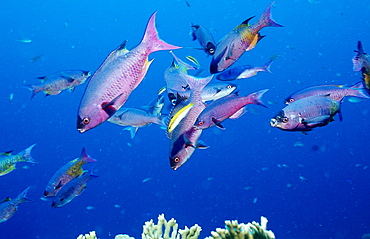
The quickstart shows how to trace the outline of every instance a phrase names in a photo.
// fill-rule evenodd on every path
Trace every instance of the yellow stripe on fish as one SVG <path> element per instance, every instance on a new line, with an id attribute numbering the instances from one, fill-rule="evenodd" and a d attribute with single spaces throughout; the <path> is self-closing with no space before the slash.
<path id="1" fill-rule="evenodd" d="M 194 103 L 189 103 L 189 104 L 185 106 L 176 113 L 170 121 L 167 128 L 167 132 L 170 133 L 173 131 L 183 118 L 187 115 L 189 111 L 194 105 Z"/>

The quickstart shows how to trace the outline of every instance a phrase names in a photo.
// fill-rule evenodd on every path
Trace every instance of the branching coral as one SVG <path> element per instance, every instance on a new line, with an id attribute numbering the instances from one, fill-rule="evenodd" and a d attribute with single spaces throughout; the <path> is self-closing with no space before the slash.
<path id="1" fill-rule="evenodd" d="M 252 223 L 245 224 L 243 223 L 239 224 L 237 220 L 229 221 L 225 221 L 226 229 L 217 228 L 216 231 L 211 232 L 212 237 L 208 237 L 205 239 L 275 239 L 274 232 L 266 230 L 268 220 L 264 217 L 261 217 L 261 225 L 258 223 L 253 221 Z"/>
<path id="2" fill-rule="evenodd" d="M 168 221 L 165 219 L 164 214 L 158 215 L 158 222 L 156 225 L 152 220 L 145 222 L 143 228 L 142 239 L 198 239 L 201 230 L 200 226 L 196 224 L 189 228 L 185 226 L 185 229 L 178 229 L 178 225 L 173 218 Z M 274 232 L 266 230 L 268 220 L 264 217 L 261 217 L 261 224 L 254 222 L 246 224 L 243 223 L 239 224 L 237 220 L 229 221 L 225 221 L 226 227 L 225 229 L 217 228 L 216 231 L 212 231 L 210 237 L 204 239 L 275 239 Z M 98 239 L 95 234 L 95 232 L 90 232 L 90 234 L 81 235 L 76 239 Z M 115 239 L 133 239 L 135 238 L 120 234 L 115 237 Z"/>

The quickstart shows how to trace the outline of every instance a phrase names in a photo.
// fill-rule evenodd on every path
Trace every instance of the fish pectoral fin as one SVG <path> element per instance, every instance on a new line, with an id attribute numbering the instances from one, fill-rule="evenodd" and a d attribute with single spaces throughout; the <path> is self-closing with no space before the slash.
<path id="1" fill-rule="evenodd" d="M 314 125 L 322 124 L 326 122 L 332 118 L 331 116 L 327 115 L 321 115 L 323 116 L 318 116 L 313 118 L 309 120 L 306 120 L 302 119 L 302 123 L 309 127 L 316 126 Z"/>
<path id="2" fill-rule="evenodd" d="M 62 181 L 58 181 L 60 182 L 57 184 L 57 187 L 56 185 L 54 189 L 59 189 L 63 186 Z"/>
<path id="3" fill-rule="evenodd" d="M 256 45 L 259 40 L 263 38 L 264 37 L 260 37 L 259 33 L 255 35 L 252 41 L 248 47 L 245 51 L 249 51 L 253 49 Z"/>
<path id="4" fill-rule="evenodd" d="M 219 128 L 223 130 L 225 130 L 225 128 L 221 125 L 221 121 L 216 119 L 217 118 L 212 118 L 212 122 Z"/>
<path id="5" fill-rule="evenodd" d="M 123 130 L 131 131 L 130 132 L 131 139 L 132 139 L 136 136 L 137 130 L 138 132 L 139 127 L 127 126 L 129 127 L 125 127 Z"/>
<path id="6" fill-rule="evenodd" d="M 114 105 L 117 100 L 123 95 L 123 93 L 119 95 L 110 102 L 105 102 L 101 104 L 101 108 L 110 116 L 112 116 L 117 110 L 115 106 Z"/>
<path id="7" fill-rule="evenodd" d="M 199 140 L 196 145 L 196 148 L 201 149 L 206 149 L 210 147 L 203 142 L 204 141 Z"/>

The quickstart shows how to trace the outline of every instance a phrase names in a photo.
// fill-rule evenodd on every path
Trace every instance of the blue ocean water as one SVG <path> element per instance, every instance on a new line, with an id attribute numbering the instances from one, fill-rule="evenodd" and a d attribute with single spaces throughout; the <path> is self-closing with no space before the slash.
<path id="1" fill-rule="evenodd" d="M 32 155 L 38 164 L 19 163 L 16 170 L 0 178 L 0 198 L 15 197 L 27 187 L 31 186 L 28 196 L 33 202 L 21 204 L 17 213 L 10 219 L 0 225 L 0 238 L 76 238 L 79 234 L 95 230 L 100 238 L 113 238 L 116 234 L 125 233 L 140 239 L 143 223 L 164 213 L 167 219 L 174 217 L 182 228 L 198 223 L 203 229 L 200 238 L 207 237 L 216 227 L 224 227 L 224 220 L 236 219 L 240 222 L 258 221 L 262 215 L 269 219 L 268 228 L 274 232 L 277 238 L 295 239 L 316 238 L 359 238 L 370 231 L 369 136 L 369 100 L 353 103 L 346 101 L 342 104 L 343 122 L 337 120 L 324 127 L 315 129 L 307 135 L 282 131 L 269 126 L 269 120 L 284 106 L 283 101 L 290 93 L 305 87 L 321 84 L 354 84 L 360 80 L 361 74 L 352 70 L 352 61 L 358 40 L 362 41 L 366 53 L 370 51 L 370 2 L 365 0 L 353 1 L 313 1 L 309 0 L 277 1 L 272 10 L 273 19 L 285 28 L 263 28 L 260 33 L 267 36 L 252 50 L 246 53 L 236 64 L 262 65 L 273 55 L 281 56 L 270 66 L 273 74 L 261 73 L 252 78 L 236 82 L 242 95 L 268 88 L 263 100 L 270 103 L 267 109 L 256 106 L 248 107 L 249 111 L 239 119 L 224 122 L 225 130 L 214 128 L 204 131 L 201 138 L 211 148 L 196 151 L 190 160 L 175 172 L 170 168 L 168 159 L 169 143 L 163 131 L 155 125 L 140 129 L 134 139 L 120 127 L 107 122 L 83 134 L 76 131 L 76 117 L 78 106 L 86 85 L 78 86 L 73 93 L 64 92 L 56 96 L 43 97 L 41 92 L 30 101 L 31 92 L 20 86 L 38 82 L 36 78 L 61 70 L 78 69 L 95 71 L 111 51 L 127 38 L 129 50 L 139 43 L 150 15 L 157 10 L 157 26 L 160 37 L 168 43 L 185 47 L 175 52 L 181 57 L 193 55 L 207 70 L 211 59 L 202 51 L 190 49 L 199 45 L 189 35 L 191 22 L 202 25 L 210 30 L 217 41 L 248 17 L 260 15 L 270 2 L 266 0 L 234 1 L 187 1 L 190 7 L 183 1 L 46 1 L 3 1 L 0 17 L 2 23 L 0 39 L 1 64 L 0 71 L 1 78 L 0 97 L 1 103 L 0 150 L 18 152 L 35 143 Z M 51 201 L 41 200 L 45 186 L 54 172 L 69 161 L 79 156 L 83 146 L 96 161 L 93 171 L 99 178 L 89 181 L 87 189 L 63 208 L 51 208 Z M 131 95 L 125 106 L 132 107 L 144 105 L 156 97 L 158 89 L 164 86 L 163 73 L 173 59 L 167 51 L 153 53 L 150 58 L 155 59 L 142 83 Z M 19 40 L 33 40 L 29 44 Z"/>

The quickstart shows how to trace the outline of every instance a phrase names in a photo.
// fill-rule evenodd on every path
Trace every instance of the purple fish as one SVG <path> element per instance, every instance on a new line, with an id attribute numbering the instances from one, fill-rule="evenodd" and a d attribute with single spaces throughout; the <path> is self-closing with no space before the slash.
<path id="1" fill-rule="evenodd" d="M 77 129 L 82 133 L 103 123 L 110 117 L 125 103 L 132 92 L 142 81 L 152 61 L 148 61 L 148 57 L 151 53 L 156 51 L 176 49 L 181 48 L 166 43 L 159 38 L 155 25 L 155 20 L 156 12 L 150 18 L 143 38 L 140 44 L 130 51 L 128 51 L 124 48 L 124 44 L 119 47 L 111 53 L 93 75 L 87 87 L 83 96 L 79 107 L 77 123 Z"/>
<path id="2" fill-rule="evenodd" d="M 333 120 L 334 115 L 340 112 L 341 101 L 337 101 L 333 99 L 328 95 L 314 95 L 295 101 L 284 108 L 274 117 L 270 121 L 270 125 L 286 131 L 298 131 L 302 132 L 309 131 L 316 127 L 321 127 L 326 125 Z M 339 113 L 340 118 L 341 120 L 341 116 Z"/>
<path id="3" fill-rule="evenodd" d="M 28 202 L 32 201 L 30 199 L 26 197 L 26 195 L 30 187 L 28 187 L 20 194 L 15 198 L 12 200 L 8 197 L 1 201 L 0 204 L 0 223 L 7 221 L 10 218 L 16 213 L 18 209 L 18 205 L 22 203 Z"/>
<path id="4" fill-rule="evenodd" d="M 220 128 L 225 129 L 221 124 L 223 121 L 233 116 L 241 110 L 243 109 L 243 107 L 249 104 L 255 104 L 264 106 L 262 102 L 261 103 L 261 98 L 264 93 L 268 91 L 268 89 L 264 89 L 266 90 L 261 90 L 253 93 L 246 96 L 242 97 L 237 94 L 228 95 L 213 102 L 206 107 L 198 117 L 198 118 L 194 125 L 198 129 L 206 129 L 215 125 Z"/>
<path id="5" fill-rule="evenodd" d="M 274 2 L 272 2 L 260 17 L 258 21 L 251 25 L 249 25 L 249 21 L 254 17 L 252 17 L 246 20 L 235 28 L 218 43 L 215 53 L 213 56 L 210 67 L 210 71 L 212 74 L 217 73 L 223 71 L 229 67 L 239 59 L 245 51 L 248 51 L 254 48 L 259 40 L 263 37 L 259 33 L 260 30 L 265 27 L 283 27 L 276 23 L 271 17 L 271 8 Z"/>
<path id="6" fill-rule="evenodd" d="M 347 87 L 343 85 L 321 85 L 309 87 L 298 91 L 289 96 L 285 101 L 286 104 L 289 104 L 300 99 L 310 96 L 317 95 L 330 95 L 331 98 L 337 101 L 341 101 L 345 96 L 353 96 L 361 98 L 370 98 L 363 86 L 363 82 L 359 82 L 352 86 L 348 87 Z"/>
<path id="7" fill-rule="evenodd" d="M 355 58 L 354 56 L 353 61 L 353 70 L 356 71 L 360 71 L 361 69 L 362 75 L 362 79 L 365 87 L 368 93 L 369 92 L 370 94 L 370 56 L 364 52 L 361 41 L 358 41 L 358 45 L 357 46 L 358 50 L 354 52 L 356 52 Z"/>
<path id="8" fill-rule="evenodd" d="M 201 49 L 207 53 L 208 55 L 212 55 L 215 53 L 216 47 L 216 43 L 212 35 L 207 29 L 200 25 L 196 25 L 192 24 L 192 31 L 193 41 L 198 40 L 201 46 Z"/>
<path id="9" fill-rule="evenodd" d="M 82 166 L 87 163 L 97 162 L 96 161 L 96 160 L 90 157 L 86 152 L 85 148 L 83 148 L 80 157 L 73 160 L 72 160 L 66 164 L 57 171 L 56 171 L 52 177 L 49 181 L 45 189 L 44 194 L 45 197 L 51 197 L 55 196 L 58 191 L 67 183 L 73 179 L 83 174 L 84 170 L 83 172 Z"/>

